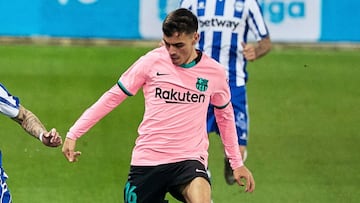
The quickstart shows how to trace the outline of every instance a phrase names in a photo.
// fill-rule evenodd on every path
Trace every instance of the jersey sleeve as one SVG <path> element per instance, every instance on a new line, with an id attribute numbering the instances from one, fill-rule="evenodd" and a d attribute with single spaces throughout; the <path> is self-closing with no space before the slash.
<path id="1" fill-rule="evenodd" d="M 124 92 L 126 94 L 129 96 L 132 96 L 136 94 L 141 87 L 145 84 L 146 78 L 146 70 L 148 66 L 152 64 L 148 61 L 149 56 L 144 56 L 139 59 L 125 72 L 121 75 L 118 81 L 119 86 Z"/>
<path id="2" fill-rule="evenodd" d="M 0 113 L 1 113 L 11 118 L 13 118 L 17 116 L 19 112 L 20 102 L 19 98 L 14 96 L 10 94 L 6 88 L 0 82 Z"/>
<path id="3" fill-rule="evenodd" d="M 231 103 L 230 102 L 227 106 L 221 109 L 214 109 L 217 124 L 219 128 L 220 133 L 222 142 L 224 146 L 226 157 L 228 157 L 229 158 L 232 169 L 235 169 L 242 166 L 244 164 L 243 163 L 239 148 L 238 141 L 236 134 L 235 121 L 233 108 Z"/>
<path id="4" fill-rule="evenodd" d="M 217 108 L 223 108 L 227 106 L 230 101 L 231 97 L 228 81 L 226 78 L 224 69 L 223 71 L 222 69 L 220 72 L 219 70 L 219 74 L 222 74 L 223 77 L 219 77 L 219 79 L 216 83 L 217 87 L 210 99 L 210 103 L 216 107 Z"/>
<path id="5" fill-rule="evenodd" d="M 257 1 L 255 0 L 250 0 L 249 3 L 249 13 L 251 14 L 247 20 L 248 26 L 249 24 L 250 29 L 254 35 L 256 40 L 258 41 L 269 36 L 269 32 L 264 19 L 261 8 Z"/>
<path id="6" fill-rule="evenodd" d="M 66 136 L 67 137 L 75 140 L 79 138 L 87 132 L 99 121 L 120 104 L 126 99 L 127 95 L 122 92 L 118 86 L 119 85 L 115 85 L 100 97 L 96 103 L 95 103 L 85 111 L 69 130 Z"/>

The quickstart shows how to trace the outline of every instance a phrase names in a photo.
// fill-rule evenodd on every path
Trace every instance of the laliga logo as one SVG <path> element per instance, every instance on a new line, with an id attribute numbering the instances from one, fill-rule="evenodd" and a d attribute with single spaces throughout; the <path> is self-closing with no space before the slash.
<path id="1" fill-rule="evenodd" d="M 92 4 L 96 2 L 98 0 L 78 0 L 80 3 L 85 4 Z M 58 0 L 58 2 L 62 5 L 66 5 L 67 4 L 69 0 Z"/>
<path id="2" fill-rule="evenodd" d="M 265 0 L 263 0 L 261 4 L 260 4 L 263 10 L 264 14 L 264 15 L 267 19 L 268 16 L 270 22 L 277 24 L 281 23 L 287 18 L 296 19 L 305 18 L 305 11 L 306 7 L 305 2 L 300 0 L 296 1 L 294 0 L 289 2 L 287 1 L 273 1 L 269 2 Z"/>

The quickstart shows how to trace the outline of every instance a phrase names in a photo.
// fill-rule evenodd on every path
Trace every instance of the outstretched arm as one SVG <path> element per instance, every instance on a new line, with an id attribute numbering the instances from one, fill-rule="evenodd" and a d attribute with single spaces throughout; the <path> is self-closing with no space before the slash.
<path id="1" fill-rule="evenodd" d="M 24 130 L 34 137 L 38 139 L 45 145 L 51 147 L 56 147 L 61 145 L 62 141 L 60 136 L 54 127 L 51 131 L 47 131 L 47 130 L 37 116 L 29 110 L 25 108 L 26 107 L 20 105 L 19 108 L 19 112 L 17 116 L 13 118 L 11 118 L 22 126 Z"/>
<path id="2" fill-rule="evenodd" d="M 103 94 L 101 98 L 83 113 L 80 117 L 70 129 L 66 136 L 65 141 L 63 145 L 62 151 L 65 157 L 69 162 L 73 162 L 77 161 L 77 157 L 82 153 L 79 151 L 75 151 L 76 144 L 76 140 L 83 135 L 99 121 L 110 112 L 124 100 L 127 96 L 119 87 L 118 85 L 114 85 L 110 90 Z"/>

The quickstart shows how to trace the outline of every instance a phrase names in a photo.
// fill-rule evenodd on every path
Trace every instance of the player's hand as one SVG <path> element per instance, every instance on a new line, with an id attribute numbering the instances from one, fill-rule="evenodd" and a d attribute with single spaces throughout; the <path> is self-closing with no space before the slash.
<path id="1" fill-rule="evenodd" d="M 236 181 L 240 186 L 244 186 L 245 185 L 245 192 L 253 192 L 255 189 L 255 182 L 251 172 L 244 166 L 241 167 L 237 168 L 233 171 L 233 173 L 234 177 Z M 244 183 L 242 180 L 243 179 L 245 179 L 245 184 Z"/>
<path id="2" fill-rule="evenodd" d="M 62 144 L 62 140 L 60 135 L 59 134 L 56 130 L 55 127 L 48 132 L 43 135 L 41 140 L 43 144 L 49 147 L 57 147 L 61 145 Z"/>
<path id="3" fill-rule="evenodd" d="M 243 56 L 244 56 L 246 60 L 250 61 L 254 61 L 257 58 L 255 46 L 251 44 L 246 44 L 243 42 L 242 41 L 243 52 Z"/>
<path id="4" fill-rule="evenodd" d="M 76 141 L 69 138 L 66 138 L 64 143 L 63 146 L 62 151 L 66 159 L 70 162 L 75 162 L 77 161 L 77 157 L 81 155 L 81 153 L 82 152 L 78 151 L 75 152 Z"/>

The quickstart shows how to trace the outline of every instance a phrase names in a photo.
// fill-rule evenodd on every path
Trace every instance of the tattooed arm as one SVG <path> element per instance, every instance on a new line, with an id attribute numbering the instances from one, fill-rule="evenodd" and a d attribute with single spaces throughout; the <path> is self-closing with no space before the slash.
<path id="1" fill-rule="evenodd" d="M 37 116 L 32 113 L 31 111 L 20 105 L 18 115 L 12 119 L 18 123 L 22 126 L 24 130 L 34 137 L 40 139 L 41 142 L 45 145 L 51 147 L 56 147 L 61 145 L 62 141 L 60 136 L 54 127 L 49 133 Z"/>

